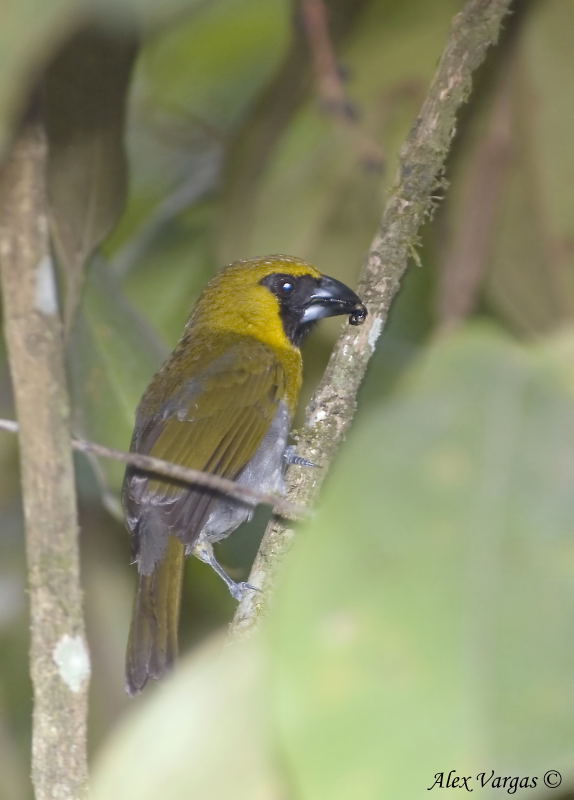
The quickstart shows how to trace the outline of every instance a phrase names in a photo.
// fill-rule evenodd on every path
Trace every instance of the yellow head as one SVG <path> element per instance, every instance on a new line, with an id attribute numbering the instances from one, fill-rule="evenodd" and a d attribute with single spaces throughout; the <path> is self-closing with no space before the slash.
<path id="1" fill-rule="evenodd" d="M 363 320 L 366 312 L 357 295 L 342 283 L 322 274 L 313 266 L 297 258 L 284 255 L 273 255 L 267 257 L 238 261 L 222 269 L 207 285 L 200 297 L 188 325 L 199 328 L 205 325 L 209 328 L 251 336 L 277 348 L 296 348 L 315 321 L 322 317 L 340 314 L 350 314 L 355 325 Z"/>

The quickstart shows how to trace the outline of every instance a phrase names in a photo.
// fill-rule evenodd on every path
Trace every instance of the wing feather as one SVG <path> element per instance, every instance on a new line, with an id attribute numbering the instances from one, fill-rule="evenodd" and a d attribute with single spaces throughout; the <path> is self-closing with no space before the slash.
<path id="1" fill-rule="evenodd" d="M 134 439 L 134 449 L 189 467 L 206 471 L 235 480 L 257 451 L 274 418 L 285 392 L 285 378 L 282 366 L 271 350 L 263 346 L 253 349 L 239 346 L 187 380 L 183 380 L 178 392 L 159 407 L 151 417 L 146 416 L 146 406 L 136 426 L 140 435 Z M 215 504 L 221 500 L 221 494 L 201 488 L 144 476 L 134 471 L 126 477 L 125 496 L 129 519 L 136 522 L 150 505 L 160 514 L 170 533 L 177 536 L 190 546 L 194 543 Z"/>

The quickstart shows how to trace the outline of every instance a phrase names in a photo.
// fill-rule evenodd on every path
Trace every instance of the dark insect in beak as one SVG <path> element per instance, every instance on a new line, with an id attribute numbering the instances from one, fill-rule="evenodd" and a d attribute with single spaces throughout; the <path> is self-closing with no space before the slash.
<path id="1" fill-rule="evenodd" d="M 355 310 L 349 315 L 349 323 L 355 326 L 362 325 L 367 317 L 367 309 L 363 304 L 359 304 Z"/>

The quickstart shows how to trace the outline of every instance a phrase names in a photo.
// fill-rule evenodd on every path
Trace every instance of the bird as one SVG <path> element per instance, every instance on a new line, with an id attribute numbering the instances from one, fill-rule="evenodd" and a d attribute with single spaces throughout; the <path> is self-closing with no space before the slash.
<path id="1" fill-rule="evenodd" d="M 282 254 L 236 261 L 220 270 L 204 287 L 175 347 L 145 390 L 137 409 L 130 450 L 221 476 L 265 493 L 283 493 L 286 463 L 309 464 L 295 453 L 287 441 L 302 383 L 301 343 L 320 318 L 348 314 L 350 324 L 362 324 L 368 311 L 352 289 L 299 258 Z M 194 555 L 214 568 L 236 600 L 256 587 L 232 580 L 216 559 L 212 544 L 226 537 L 252 516 L 254 505 L 198 485 L 184 484 L 127 466 L 122 487 L 122 501 L 138 577 L 126 654 L 126 690 L 131 696 L 140 692 L 151 679 L 158 680 L 171 668 L 177 655 L 180 606 L 185 555 Z"/>

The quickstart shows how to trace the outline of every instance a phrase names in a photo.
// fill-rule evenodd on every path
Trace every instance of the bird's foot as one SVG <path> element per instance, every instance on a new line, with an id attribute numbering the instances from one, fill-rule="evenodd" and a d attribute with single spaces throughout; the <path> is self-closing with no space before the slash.
<path id="1" fill-rule="evenodd" d="M 236 601 L 240 602 L 249 591 L 261 591 L 260 589 L 246 582 L 237 582 L 232 579 L 218 562 L 213 551 L 212 543 L 205 539 L 200 539 L 194 546 L 192 550 L 193 554 L 205 563 L 209 564 L 216 573 L 225 583 L 231 595 Z"/>
<path id="2" fill-rule="evenodd" d="M 262 591 L 260 589 L 247 582 L 235 582 L 231 581 L 228 585 L 229 590 L 232 596 L 237 602 L 241 602 L 243 599 L 250 591 L 258 592 Z"/>
<path id="3" fill-rule="evenodd" d="M 283 456 L 285 461 L 286 465 L 294 465 L 304 467 L 309 467 L 318 468 L 318 465 L 311 461 L 297 454 L 294 446 L 292 444 L 286 448 Z"/>

